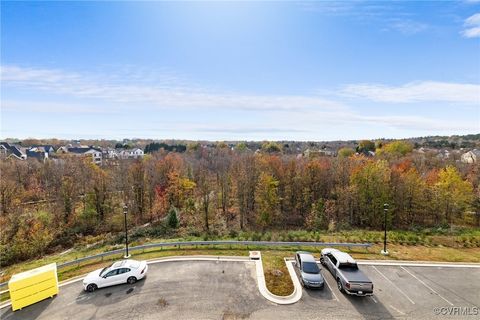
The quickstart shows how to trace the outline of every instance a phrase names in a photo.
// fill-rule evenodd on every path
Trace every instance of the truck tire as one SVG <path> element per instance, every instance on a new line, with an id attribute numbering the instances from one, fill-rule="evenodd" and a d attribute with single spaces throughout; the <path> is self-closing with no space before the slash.
<path id="1" fill-rule="evenodd" d="M 321 265 L 325 266 L 325 262 L 323 257 L 321 257 L 320 260 Z"/>
<path id="2" fill-rule="evenodd" d="M 343 284 L 342 284 L 340 279 L 338 277 L 337 279 L 337 286 L 339 290 L 339 291 L 343 293 L 344 291 Z"/>

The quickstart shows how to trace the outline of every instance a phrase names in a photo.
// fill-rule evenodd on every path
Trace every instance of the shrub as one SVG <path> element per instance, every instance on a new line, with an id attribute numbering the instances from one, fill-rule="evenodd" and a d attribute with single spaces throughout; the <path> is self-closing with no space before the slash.
<path id="1" fill-rule="evenodd" d="M 231 231 L 230 229 L 228 236 L 231 238 L 237 238 L 238 236 L 238 232 L 236 230 L 232 229 Z"/>
<path id="2" fill-rule="evenodd" d="M 177 213 L 177 209 L 175 207 L 171 207 L 168 214 L 167 219 L 167 224 L 169 228 L 176 229 L 179 225 L 179 221 Z"/>

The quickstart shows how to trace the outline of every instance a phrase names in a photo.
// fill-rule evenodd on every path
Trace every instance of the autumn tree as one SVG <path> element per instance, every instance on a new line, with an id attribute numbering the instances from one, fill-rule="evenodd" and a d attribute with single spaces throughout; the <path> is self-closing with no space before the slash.
<path id="1" fill-rule="evenodd" d="M 137 221 L 142 221 L 144 217 L 145 213 L 145 196 L 146 192 L 145 169 L 144 164 L 142 160 L 139 160 L 130 165 L 129 172 L 129 179 L 131 184 L 131 188 L 133 193 L 133 199 L 134 212 L 136 215 Z"/>
<path id="2" fill-rule="evenodd" d="M 413 151 L 413 146 L 411 143 L 404 141 L 397 140 L 386 144 L 380 148 L 376 150 L 377 154 L 381 156 L 382 155 L 388 156 L 399 157 L 404 156 L 409 153 Z"/>
<path id="3" fill-rule="evenodd" d="M 257 220 L 260 226 L 264 229 L 272 224 L 273 220 L 275 219 L 278 214 L 278 203 L 279 205 L 278 189 L 279 181 L 277 180 L 271 175 L 267 173 L 261 173 L 256 188 L 256 199 L 257 209 L 258 213 Z"/>
<path id="4" fill-rule="evenodd" d="M 361 140 L 358 145 L 356 149 L 357 152 L 362 153 L 367 153 L 370 151 L 375 151 L 375 144 L 373 141 L 369 140 Z"/>
<path id="5" fill-rule="evenodd" d="M 351 148 L 344 147 L 338 150 L 338 156 L 343 158 L 347 158 L 355 154 L 355 150 Z"/>
<path id="6" fill-rule="evenodd" d="M 255 159 L 255 156 L 246 153 L 236 157 L 233 168 L 233 174 L 235 183 L 237 204 L 239 215 L 239 225 L 241 230 L 245 229 L 245 225 L 251 221 L 250 217 L 253 216 L 255 208 L 255 192 L 258 170 Z"/>
<path id="7" fill-rule="evenodd" d="M 398 226 L 411 227 L 416 224 L 421 224 L 425 223 L 427 217 L 428 193 L 427 185 L 415 168 L 411 167 L 411 163 L 404 161 L 392 169 L 391 183 L 392 187 L 393 210 L 394 212 L 393 223 Z"/>
<path id="8" fill-rule="evenodd" d="M 447 223 L 451 223 L 453 217 L 458 218 L 464 213 L 466 209 L 470 207 L 474 198 L 473 189 L 471 183 L 462 179 L 457 169 L 452 166 L 448 166 L 441 170 L 438 176 L 438 181 L 435 185 L 436 196 L 437 194 L 436 200 L 439 205 L 440 209 L 444 216 L 444 221 Z"/>
<path id="9" fill-rule="evenodd" d="M 381 228 L 383 219 L 383 207 L 384 203 L 390 203 L 390 191 L 389 187 L 390 179 L 390 170 L 386 161 L 380 160 L 382 161 L 369 161 L 362 167 L 358 168 L 353 174 L 351 178 L 351 184 L 355 187 L 358 197 L 358 205 L 355 218 L 357 225 L 363 227 L 372 227 Z"/>
<path id="10" fill-rule="evenodd" d="M 282 151 L 282 148 L 278 143 L 271 141 L 270 142 L 266 142 L 262 144 L 262 151 L 269 153 L 278 153 Z"/>
<path id="11" fill-rule="evenodd" d="M 204 229 L 208 232 L 210 231 L 210 218 L 209 214 L 211 209 L 210 206 L 212 198 L 213 187 L 210 170 L 209 154 L 204 157 L 206 158 L 201 158 L 197 166 L 196 166 L 194 175 L 195 177 L 196 189 L 200 198 L 201 205 L 203 214 L 204 225 Z"/>

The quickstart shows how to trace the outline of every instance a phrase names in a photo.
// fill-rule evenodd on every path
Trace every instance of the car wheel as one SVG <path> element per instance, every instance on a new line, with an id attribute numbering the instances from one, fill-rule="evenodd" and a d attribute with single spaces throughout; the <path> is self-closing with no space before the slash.
<path id="1" fill-rule="evenodd" d="M 340 292 L 343 292 L 344 291 L 343 286 L 340 280 L 341 279 L 337 279 L 337 286 Z"/>
<path id="2" fill-rule="evenodd" d="M 136 278 L 132 276 L 133 277 L 129 277 L 127 280 L 127 283 L 130 284 L 134 284 L 137 280 Z"/>
<path id="3" fill-rule="evenodd" d="M 320 263 L 324 266 L 325 266 L 325 262 L 323 257 L 320 258 Z"/>
<path id="4" fill-rule="evenodd" d="M 87 287 L 87 291 L 89 292 L 93 292 L 98 288 L 97 285 L 93 284 L 89 284 Z"/>

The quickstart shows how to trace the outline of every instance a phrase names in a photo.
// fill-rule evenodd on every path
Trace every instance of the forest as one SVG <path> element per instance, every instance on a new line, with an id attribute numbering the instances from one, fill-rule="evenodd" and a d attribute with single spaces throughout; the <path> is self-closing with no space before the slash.
<path id="1" fill-rule="evenodd" d="M 374 157 L 348 149 L 339 150 L 338 156 L 306 156 L 282 153 L 280 148 L 270 143 L 261 151 L 253 152 L 240 143 L 234 149 L 221 142 L 209 148 L 199 144 L 178 152 L 161 149 L 146 155 L 143 159 L 120 160 L 99 166 L 91 163 L 91 159 L 75 157 L 47 162 L 7 160 L 0 162 L 0 213 L 1 237 L 0 258 L 2 266 L 70 248 L 81 238 L 91 236 L 123 234 L 123 206 L 127 204 L 129 225 L 133 227 L 149 226 L 150 237 L 172 237 L 180 235 L 227 235 L 244 230 L 263 232 L 275 230 L 382 230 L 384 221 L 384 203 L 388 204 L 387 225 L 388 229 L 409 230 L 456 225 L 474 227 L 480 226 L 480 166 L 418 153 L 409 142 L 394 141 L 378 147 Z"/>

